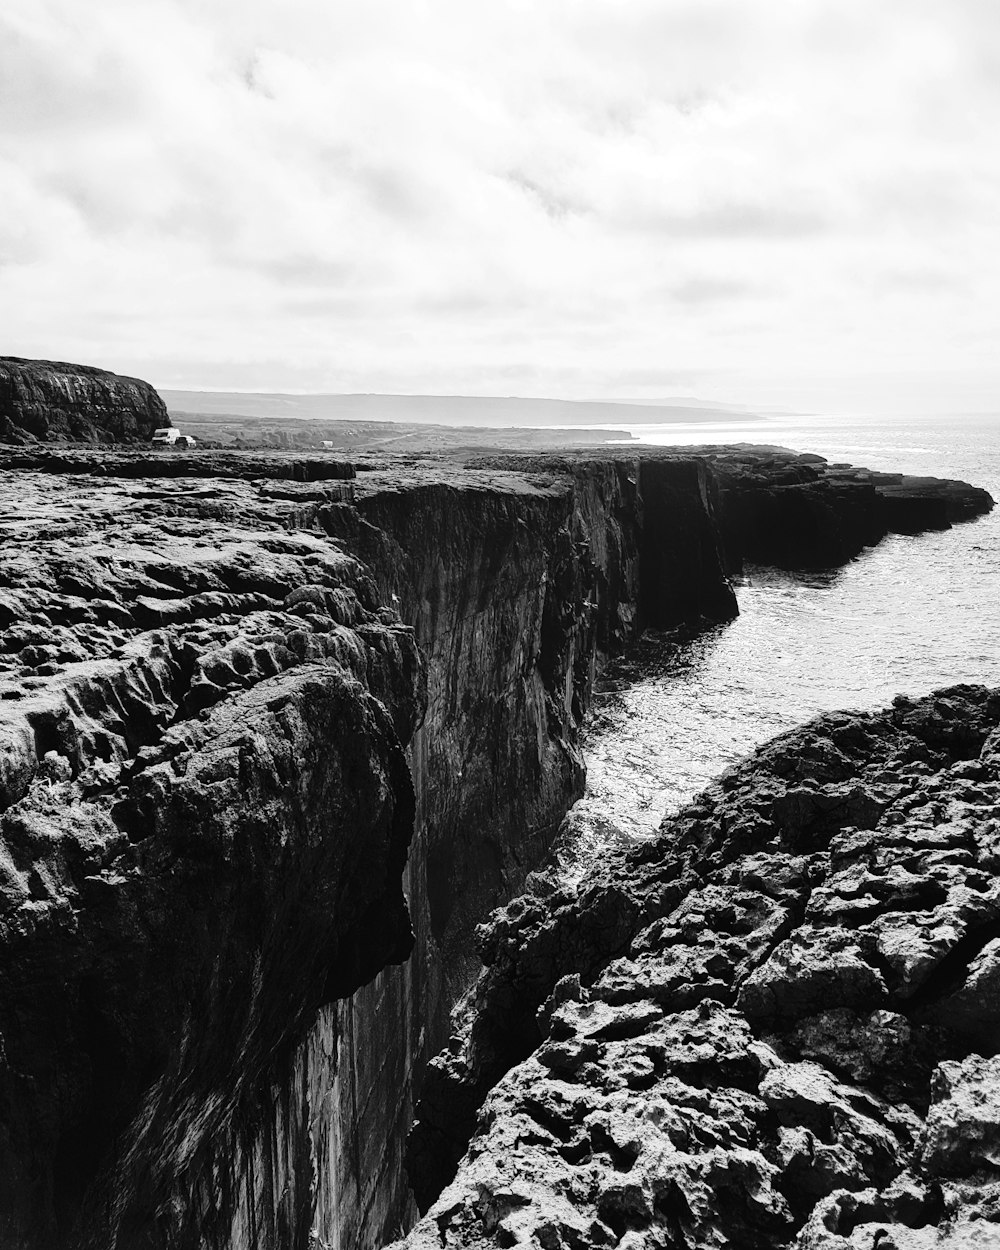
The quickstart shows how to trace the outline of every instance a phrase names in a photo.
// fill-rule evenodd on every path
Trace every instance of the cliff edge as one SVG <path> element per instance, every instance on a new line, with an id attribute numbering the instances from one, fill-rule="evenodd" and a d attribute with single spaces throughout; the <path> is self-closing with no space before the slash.
<path id="1" fill-rule="evenodd" d="M 90 366 L 0 356 L 0 443 L 27 443 L 65 440 L 98 443 L 123 443 L 148 442 L 156 428 L 172 424 L 165 405 L 151 385 L 138 379 L 122 376 Z"/>

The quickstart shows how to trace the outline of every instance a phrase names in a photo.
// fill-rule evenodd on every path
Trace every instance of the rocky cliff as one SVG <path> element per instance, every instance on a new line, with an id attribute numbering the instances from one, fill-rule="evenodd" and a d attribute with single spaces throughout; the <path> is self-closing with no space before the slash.
<path id="1" fill-rule="evenodd" d="M 4 517 L 1 602 L 0 807 L 2 898 L 0 1245 L 197 1245 L 231 1223 L 240 1195 L 233 1170 L 288 1053 L 321 1004 L 347 994 L 411 951 L 412 934 L 400 884 L 415 802 L 403 749 L 423 711 L 426 674 L 410 628 L 380 604 L 373 580 L 361 563 L 325 538 L 286 530 L 287 503 L 204 485 L 146 481 L 140 485 L 25 473 Z M 272 1199 L 271 1227 L 294 1224 L 307 1201 L 288 1189 Z M 177 1199 L 207 1183 L 213 1192 L 210 1213 Z M 309 1169 L 299 1157 L 287 1171 L 309 1193 Z"/>
<path id="2" fill-rule="evenodd" d="M 911 534 L 940 529 L 975 518 L 994 506 L 988 492 L 960 481 L 882 472 L 844 464 L 829 464 L 823 457 L 779 447 L 742 444 L 735 446 L 707 445 L 645 453 L 641 462 L 649 474 L 658 460 L 692 456 L 708 467 L 712 508 L 728 571 L 739 572 L 746 561 L 791 569 L 829 568 L 842 565 L 891 533 Z M 529 470 L 543 464 L 537 456 L 507 454 L 481 458 L 472 462 L 485 467 Z M 634 450 L 618 448 L 601 455 L 634 458 Z M 562 461 L 568 467 L 582 462 L 582 453 Z"/>
<path id="3" fill-rule="evenodd" d="M 819 456 L 804 455 L 792 458 L 751 449 L 709 456 L 719 483 L 720 518 L 731 569 L 738 569 L 744 560 L 793 569 L 832 567 L 844 563 L 891 533 L 915 534 L 971 519 L 990 507 L 987 493 L 961 482 L 873 471 L 844 464 L 830 466 Z"/>
<path id="4" fill-rule="evenodd" d="M 172 424 L 164 404 L 154 389 L 146 382 L 88 366 L 0 356 L 0 443 L 28 443 L 61 440 L 106 443 L 148 442 L 155 428 Z"/>
<path id="5" fill-rule="evenodd" d="M 477 989 L 472 1027 L 437 1064 L 459 1088 L 487 1047 L 507 1072 L 482 1097 L 475 1129 L 457 1175 L 404 1244 L 412 1250 L 444 1246 L 797 1247 L 803 1250 L 993 1246 L 1000 1241 L 1000 880 L 1000 691 L 961 686 L 877 715 L 828 715 L 767 745 L 662 826 L 655 840 L 608 860 L 576 889 L 558 888 L 548 877 L 494 916 L 479 935 L 487 970 Z M 521 1037 L 509 1029 L 512 1012 L 524 1022 Z"/>
<path id="6" fill-rule="evenodd" d="M 351 1009 L 362 1055 L 367 1037 L 386 1039 L 379 1064 L 361 1062 L 351 1098 L 360 1164 L 339 1180 L 340 1202 L 321 1206 L 315 1229 L 322 1244 L 379 1244 L 407 1214 L 409 1200 L 402 1151 L 426 1062 L 448 1037 L 450 1008 L 479 971 L 472 940 L 475 925 L 492 907 L 516 891 L 550 845 L 566 807 L 582 790 L 584 773 L 576 736 L 600 665 L 633 637 L 644 612 L 640 590 L 649 566 L 662 586 L 655 619 L 662 623 L 709 613 L 726 620 L 737 610 L 724 570 L 703 465 L 685 460 L 662 470 L 644 489 L 639 465 L 587 461 L 532 476 L 488 470 L 467 471 L 416 466 L 359 476 L 354 507 L 323 503 L 299 513 L 298 523 L 318 526 L 361 555 L 375 574 L 382 596 L 413 624 L 428 667 L 428 712 L 410 747 L 417 814 L 405 882 L 416 939 L 412 959 L 357 996 Z M 657 491 L 670 496 L 672 512 L 645 511 L 642 501 Z M 662 549 L 654 561 L 643 550 L 655 535 Z M 395 1130 L 386 1149 L 387 1118 Z"/>
<path id="7" fill-rule="evenodd" d="M 0 519 L 0 834 L 2 838 L 0 1243 L 14 1247 L 242 1247 L 375 1245 L 407 1216 L 403 1145 L 429 1057 L 446 1040 L 449 1008 L 479 970 L 471 939 L 477 920 L 521 887 L 583 781 L 576 736 L 598 667 L 643 624 L 730 616 L 736 605 L 725 575 L 722 476 L 706 456 L 550 461 L 514 469 L 393 462 L 365 474 L 324 458 L 18 452 L 0 458 L 17 482 Z M 514 1011 L 508 1029 L 526 1055 L 537 1027 Z"/>

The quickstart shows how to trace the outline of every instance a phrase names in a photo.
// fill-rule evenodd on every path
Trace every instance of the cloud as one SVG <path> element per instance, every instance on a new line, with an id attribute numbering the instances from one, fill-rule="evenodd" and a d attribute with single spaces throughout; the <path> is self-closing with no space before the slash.
<path id="1" fill-rule="evenodd" d="M 999 113 L 1000 13 L 988 0 L 804 0 L 788 6 L 759 0 L 509 0 L 485 7 L 452 0 L 371 0 L 363 6 L 318 0 L 91 0 L 7 0 L 0 15 L 0 300 L 4 350 L 105 363 L 168 385 L 343 390 L 526 390 L 575 395 L 654 386 L 656 377 L 701 377 L 733 399 L 764 403 L 843 369 L 865 377 L 905 357 L 947 374 L 975 369 L 980 389 L 994 376 L 981 344 L 997 328 L 1000 261 L 994 242 L 1000 187 L 995 145 Z"/>
<path id="2" fill-rule="evenodd" d="M 742 283 L 726 279 L 697 276 L 688 279 L 668 288 L 668 294 L 680 303 L 695 306 L 742 298 L 748 298 L 759 292 L 758 288 Z"/>

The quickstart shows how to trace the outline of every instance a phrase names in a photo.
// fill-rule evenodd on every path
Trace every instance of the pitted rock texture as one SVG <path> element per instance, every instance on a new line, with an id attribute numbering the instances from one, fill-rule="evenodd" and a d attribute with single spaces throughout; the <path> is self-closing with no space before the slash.
<path id="1" fill-rule="evenodd" d="M 155 429 L 172 424 L 163 401 L 149 383 L 90 366 L 0 356 L 0 442 L 27 443 L 62 440 L 117 443 L 148 442 Z"/>
<path id="2" fill-rule="evenodd" d="M 1000 1067 L 1000 691 L 958 686 L 915 702 L 900 697 L 885 714 L 829 714 L 766 745 L 662 827 L 656 840 L 610 858 L 575 890 L 538 878 L 534 890 L 496 914 L 480 933 L 485 970 L 470 1010 L 470 1025 L 434 1064 L 411 1145 L 412 1175 L 430 1185 L 475 1100 L 478 1116 L 458 1172 L 405 1243 L 408 1247 L 475 1246 L 797 1247 L 804 1250 L 1000 1245 Z"/>
<path id="3" fill-rule="evenodd" d="M 381 604 L 365 566 L 324 536 L 288 531 L 289 504 L 245 483 L 161 483 L 23 474 L 0 522 L 0 1106 L 0 1244 L 9 1247 L 201 1245 L 229 1224 L 238 1192 L 221 1179 L 258 1122 L 271 1115 L 270 1088 L 319 1005 L 349 993 L 411 950 L 412 934 L 400 884 L 413 822 L 414 790 L 403 750 L 424 710 L 425 672 L 411 629 Z M 294 1226 L 312 1201 L 307 1133 L 288 1188 L 259 1213 L 262 1239 Z M 208 1210 L 177 1199 L 215 1172 L 214 1201 Z"/>

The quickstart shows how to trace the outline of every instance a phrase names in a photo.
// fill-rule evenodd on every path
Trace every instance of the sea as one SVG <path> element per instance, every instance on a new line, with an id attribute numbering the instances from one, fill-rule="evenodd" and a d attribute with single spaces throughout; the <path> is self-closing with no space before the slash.
<path id="1" fill-rule="evenodd" d="M 1000 686 L 1000 414 L 939 417 L 774 416 L 752 423 L 633 426 L 629 431 L 644 443 L 678 445 L 743 442 L 776 444 L 869 468 L 964 480 L 987 489 L 999 503 L 990 516 L 942 532 L 888 537 L 841 569 L 797 573 L 750 565 L 734 583 L 741 613 L 735 621 L 689 636 L 650 633 L 606 671 L 597 688 L 582 740 L 588 773 L 586 793 L 567 816 L 556 850 L 564 872 L 572 880 L 610 844 L 650 837 L 663 817 L 678 809 L 730 764 L 768 739 L 826 710 L 886 708 L 898 692 L 915 697 L 963 681 Z"/>

